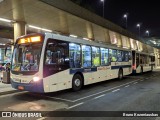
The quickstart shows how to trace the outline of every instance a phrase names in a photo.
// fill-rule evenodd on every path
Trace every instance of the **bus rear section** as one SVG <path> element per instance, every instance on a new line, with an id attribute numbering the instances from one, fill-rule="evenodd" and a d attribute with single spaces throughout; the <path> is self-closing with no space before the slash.
<path id="1" fill-rule="evenodd" d="M 155 65 L 155 57 L 154 55 L 150 55 L 149 53 L 138 52 L 136 51 L 132 51 L 132 72 L 133 74 L 146 72 L 151 71 L 152 71 Z"/>

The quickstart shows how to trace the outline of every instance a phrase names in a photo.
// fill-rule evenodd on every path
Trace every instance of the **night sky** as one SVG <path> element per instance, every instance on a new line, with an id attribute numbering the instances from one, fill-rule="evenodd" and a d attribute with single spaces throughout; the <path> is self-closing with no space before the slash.
<path id="1" fill-rule="evenodd" d="M 145 37 L 146 36 L 145 31 L 148 30 L 150 31 L 150 37 L 160 37 L 160 4 L 158 1 L 154 0 L 105 0 L 105 18 L 117 24 L 122 27 L 125 27 L 125 20 L 122 16 L 126 13 L 128 13 L 128 25 L 127 29 L 132 32 L 138 35 L 138 29 L 136 26 L 137 23 L 141 23 L 141 37 Z M 93 12 L 94 11 L 97 14 L 101 16 L 103 15 L 103 3 L 99 0 L 82 0 L 82 6 L 89 6 Z"/>

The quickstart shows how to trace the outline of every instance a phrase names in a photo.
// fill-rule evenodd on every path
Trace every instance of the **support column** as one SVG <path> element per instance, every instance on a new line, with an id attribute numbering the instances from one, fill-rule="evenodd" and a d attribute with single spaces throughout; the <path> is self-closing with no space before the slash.
<path id="1" fill-rule="evenodd" d="M 109 33 L 109 30 L 108 29 L 104 29 L 105 41 L 107 44 L 111 44 Z"/>
<path id="2" fill-rule="evenodd" d="M 121 37 L 119 33 L 116 33 L 117 41 L 117 47 L 122 47 L 122 41 Z"/>
<path id="3" fill-rule="evenodd" d="M 87 21 L 86 24 L 87 33 L 87 37 L 93 40 L 94 40 L 94 36 L 92 24 L 91 23 Z"/>
<path id="4" fill-rule="evenodd" d="M 26 26 L 24 14 L 23 3 L 22 4 L 23 0 L 12 0 L 12 4 L 13 14 L 13 20 L 15 21 L 14 24 L 14 43 L 15 41 L 18 37 L 26 34 Z"/>
<path id="5" fill-rule="evenodd" d="M 127 37 L 127 45 L 128 49 L 131 49 L 131 46 L 130 39 L 131 38 Z"/>
<path id="6" fill-rule="evenodd" d="M 69 34 L 69 30 L 68 21 L 67 14 L 63 12 L 59 12 L 60 26 L 60 31 L 64 34 Z"/>
<path id="7" fill-rule="evenodd" d="M 14 24 L 14 43 L 15 41 L 18 37 L 26 34 L 26 23 L 22 21 L 16 21 Z"/>
<path id="8" fill-rule="evenodd" d="M 158 54 L 158 60 L 157 58 L 158 61 L 157 66 L 160 66 L 160 61 L 159 57 L 160 59 L 160 54 Z"/>

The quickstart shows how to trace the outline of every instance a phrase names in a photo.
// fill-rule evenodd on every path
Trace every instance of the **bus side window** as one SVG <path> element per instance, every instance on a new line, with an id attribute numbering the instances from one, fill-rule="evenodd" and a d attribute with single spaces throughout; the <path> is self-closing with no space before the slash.
<path id="1" fill-rule="evenodd" d="M 111 61 L 112 62 L 116 62 L 117 60 L 117 50 L 115 50 L 109 49 L 109 53 Z"/>
<path id="2" fill-rule="evenodd" d="M 52 40 L 47 43 L 47 47 L 45 59 L 45 64 L 52 64 L 65 65 L 69 64 L 69 59 L 68 55 L 69 57 L 68 50 L 68 46 L 66 42 L 54 40 Z"/>
<path id="3" fill-rule="evenodd" d="M 81 66 L 81 49 L 80 45 L 72 43 L 69 43 L 69 59 L 70 63 L 69 61 L 70 65 L 70 68 L 80 68 Z"/>
<path id="4" fill-rule="evenodd" d="M 52 51 L 48 50 L 47 49 L 46 54 L 45 64 L 51 64 L 52 61 L 51 56 L 51 52 Z"/>
<path id="5" fill-rule="evenodd" d="M 90 46 L 82 45 L 82 61 L 83 65 L 82 66 L 86 68 L 89 67 L 91 67 L 91 47 Z"/>
<path id="6" fill-rule="evenodd" d="M 131 52 L 128 52 L 128 59 L 131 60 L 133 56 L 132 57 Z"/>
<path id="7" fill-rule="evenodd" d="M 92 66 L 99 66 L 100 64 L 100 51 L 98 47 L 92 47 Z"/>
<path id="8" fill-rule="evenodd" d="M 108 65 L 109 63 L 108 50 L 109 49 L 101 48 L 101 65 Z"/>
<path id="9" fill-rule="evenodd" d="M 118 50 L 117 51 L 117 60 L 118 62 L 122 62 L 122 51 Z"/>
<path id="10" fill-rule="evenodd" d="M 129 60 L 129 52 L 128 51 L 124 51 L 124 58 L 125 62 L 128 62 Z"/>

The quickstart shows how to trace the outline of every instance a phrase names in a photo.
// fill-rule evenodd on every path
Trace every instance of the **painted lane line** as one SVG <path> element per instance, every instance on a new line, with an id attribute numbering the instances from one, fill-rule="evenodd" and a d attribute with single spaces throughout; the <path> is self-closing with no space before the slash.
<path id="1" fill-rule="evenodd" d="M 118 86 L 105 90 L 94 94 L 92 94 L 88 96 L 83 97 L 75 100 L 64 99 L 62 98 L 54 97 L 44 96 L 47 98 L 55 99 L 69 102 L 73 102 L 71 103 L 76 102 L 87 98 L 101 94 L 105 92 L 110 91 L 114 89 L 116 89 L 123 86 L 127 85 L 134 82 L 138 81 L 140 80 L 135 80 L 137 81 L 132 81 Z"/>
<path id="2" fill-rule="evenodd" d="M 105 94 L 98 96 L 93 99 L 97 99 L 101 97 L 105 96 Z"/>
<path id="3" fill-rule="evenodd" d="M 132 84 L 137 84 L 139 82 L 135 82 Z"/>
<path id="4" fill-rule="evenodd" d="M 129 87 L 131 85 L 128 85 L 124 87 Z"/>
<path id="5" fill-rule="evenodd" d="M 140 80 L 141 82 L 145 80 Z"/>
<path id="6" fill-rule="evenodd" d="M 134 82 L 138 81 L 137 79 L 136 81 L 132 81 L 118 86 L 105 90 L 91 95 L 80 98 L 72 101 L 72 102 L 76 102 L 87 98 L 101 94 L 105 92 L 110 91 L 114 89 L 116 89 L 123 86 L 127 85 Z"/>
<path id="7" fill-rule="evenodd" d="M 112 92 L 116 92 L 120 90 L 121 89 L 115 89 L 117 90 L 113 90 Z"/>
<path id="8" fill-rule="evenodd" d="M 65 109 L 70 109 L 81 105 L 85 103 L 83 102 L 76 104 Z"/>
<path id="9" fill-rule="evenodd" d="M 45 96 L 45 97 L 53 99 L 65 101 L 69 102 L 73 102 L 73 100 L 66 99 L 54 97 Z"/>
<path id="10" fill-rule="evenodd" d="M 48 117 L 42 117 L 38 119 L 36 120 L 43 120 L 47 118 Z"/>

